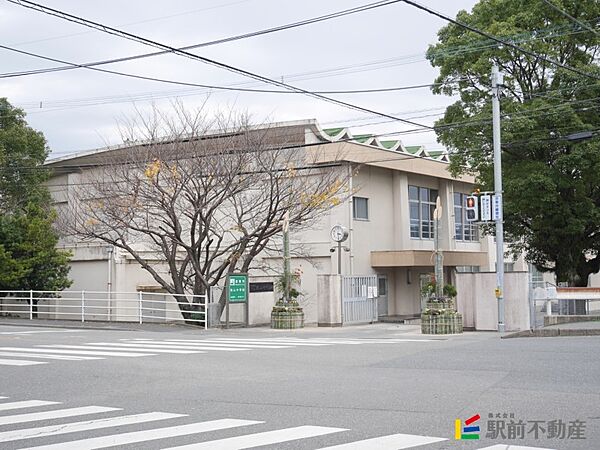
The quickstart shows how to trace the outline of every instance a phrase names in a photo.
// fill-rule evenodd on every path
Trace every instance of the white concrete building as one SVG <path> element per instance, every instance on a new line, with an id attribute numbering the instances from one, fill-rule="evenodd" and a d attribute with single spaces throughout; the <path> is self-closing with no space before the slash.
<path id="1" fill-rule="evenodd" d="M 295 258 L 291 266 L 302 270 L 301 286 L 307 323 L 317 323 L 317 274 L 337 273 L 337 253 L 330 251 L 335 246 L 329 231 L 338 223 L 349 230 L 340 270 L 343 275 L 374 275 L 378 276 L 379 314 L 389 316 L 415 316 L 421 312 L 421 287 L 433 269 L 433 213 L 437 197 L 441 198 L 442 214 L 440 233 L 440 246 L 444 253 L 445 280 L 452 283 L 455 271 L 489 271 L 494 269 L 495 261 L 493 238 L 479 236 L 478 227 L 465 222 L 464 198 L 472 191 L 474 180 L 471 176 L 452 177 L 447 170 L 448 164 L 447 156 L 441 152 L 430 152 L 420 147 L 405 147 L 400 141 L 384 140 L 369 136 L 353 136 L 347 128 L 323 130 L 314 119 L 269 125 L 287 136 L 286 144 L 310 144 L 306 151 L 318 149 L 322 162 L 335 161 L 340 163 L 336 170 L 347 171 L 354 196 L 324 214 L 317 225 L 307 232 L 291 235 L 292 242 L 302 242 L 311 259 Z M 73 252 L 71 276 L 74 281 L 73 290 L 128 292 L 159 288 L 154 280 L 125 251 L 112 249 L 101 243 L 64 242 Z M 127 147 L 101 149 L 50 160 L 45 164 L 55 172 L 48 184 L 58 210 L 67 202 L 70 186 L 77 184 L 84 172 L 112 155 L 124 151 Z M 276 296 L 272 292 L 250 295 L 250 324 L 267 323 Z M 270 282 L 274 278 L 264 273 L 250 273 L 251 282 Z M 526 271 L 528 267 L 521 261 L 505 261 L 511 270 Z M 278 264 L 277 258 L 265 254 L 264 258 Z"/>

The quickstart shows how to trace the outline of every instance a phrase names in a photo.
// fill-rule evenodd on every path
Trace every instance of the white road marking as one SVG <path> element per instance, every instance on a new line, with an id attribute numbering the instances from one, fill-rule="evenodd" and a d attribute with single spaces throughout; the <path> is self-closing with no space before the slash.
<path id="1" fill-rule="evenodd" d="M 213 450 L 234 450 L 251 448 L 296 440 L 324 435 L 348 430 L 345 429 L 315 426 L 300 426 L 298 427 L 290 428 L 239 436 L 228 438 L 181 446 L 171 448 L 166 450 L 208 449 Z"/>
<path id="2" fill-rule="evenodd" d="M 150 347 L 181 349 L 189 349 L 204 351 L 243 351 L 252 350 L 249 348 L 243 348 L 246 346 L 236 346 L 226 345 L 228 346 L 205 344 L 185 344 L 181 343 L 159 342 L 154 343 L 144 342 L 143 344 L 136 341 L 135 345 L 145 346 L 139 348 Z"/>
<path id="3" fill-rule="evenodd" d="M 311 343 L 305 343 L 293 344 L 286 342 L 282 342 L 268 341 L 268 342 L 257 340 L 243 340 L 243 341 L 232 339 L 214 338 L 216 339 L 207 339 L 199 341 L 181 340 L 168 340 L 163 342 L 181 342 L 179 343 L 198 342 L 225 345 L 232 345 L 245 346 L 257 348 L 289 348 L 290 345 L 325 346 L 331 344 Z"/>
<path id="4" fill-rule="evenodd" d="M 232 419 L 222 419 L 210 421 L 178 426 L 146 430 L 112 435 L 79 440 L 59 443 L 44 446 L 32 447 L 36 449 L 79 450 L 89 450 L 149 441 L 154 440 L 188 435 L 232 428 L 264 423 L 256 421 Z"/>
<path id="5" fill-rule="evenodd" d="M 0 432 L 0 442 L 7 442 L 17 440 L 59 435 L 64 434 L 85 431 L 136 424 L 182 417 L 187 416 L 182 414 L 175 414 L 159 412 L 148 413 L 107 418 L 47 426 Z"/>
<path id="6" fill-rule="evenodd" d="M 363 343 L 352 340 L 344 339 L 333 340 L 323 339 L 319 339 L 289 338 L 265 338 L 260 340 L 261 342 L 274 344 L 287 344 L 291 345 L 295 344 L 309 343 L 327 345 L 341 344 L 356 345 L 360 345 Z M 219 340 L 223 340 L 240 341 L 241 344 L 247 339 L 241 338 L 216 338 Z"/>
<path id="7" fill-rule="evenodd" d="M 233 348 L 265 348 L 272 349 L 291 348 L 290 346 L 284 345 L 276 345 L 265 343 L 265 345 L 251 344 L 231 343 L 223 341 L 201 340 L 194 341 L 174 340 L 168 340 L 164 341 L 160 341 L 155 343 L 160 343 L 164 345 L 172 345 L 195 346 L 202 345 L 200 346 L 218 347 L 227 346 Z M 146 346 L 146 343 L 142 344 Z"/>
<path id="8" fill-rule="evenodd" d="M 135 345 L 105 343 L 101 345 L 96 343 L 90 343 L 79 346 L 69 345 L 58 345 L 46 346 L 46 347 L 91 350 L 114 351 L 112 350 L 123 351 L 151 351 L 157 353 L 188 354 L 203 353 L 198 351 L 190 350 L 162 349 L 146 348 L 141 348 Z M 143 346 L 147 347 L 151 346 Z"/>
<path id="9" fill-rule="evenodd" d="M 43 364 L 47 364 L 47 362 L 36 361 L 22 360 L 4 359 L 0 359 L 0 365 L 19 366 L 27 366 Z"/>
<path id="10" fill-rule="evenodd" d="M 60 404 L 60 402 L 45 401 L 35 400 L 31 400 L 27 401 L 22 401 L 14 402 L 0 403 L 0 411 L 4 411 L 18 409 L 29 408 L 43 406 L 53 405 Z"/>
<path id="11" fill-rule="evenodd" d="M 26 357 L 33 358 L 47 359 L 68 360 L 94 360 L 105 359 L 100 357 L 80 356 L 57 355 L 43 354 L 33 354 L 17 352 L 0 352 L 0 356 Z"/>
<path id="12" fill-rule="evenodd" d="M 443 438 L 406 434 L 395 434 L 393 435 L 383 436 L 375 438 L 357 441 L 344 444 L 321 448 L 320 450 L 359 450 L 366 449 L 389 450 L 395 450 L 406 449 L 424 445 L 437 442 L 446 441 L 447 439 Z"/>
<path id="13" fill-rule="evenodd" d="M 122 410 L 119 408 L 115 408 L 95 406 L 89 406 L 85 407 L 80 407 L 56 410 L 34 413 L 23 414 L 7 416 L 0 416 L 0 425 L 6 425 L 22 423 L 45 420 L 69 417 L 90 414 L 94 414 Z"/>
<path id="14" fill-rule="evenodd" d="M 92 351 L 82 351 L 56 349 L 36 348 L 33 349 L 16 347 L 0 347 L 0 351 L 7 351 L 14 350 L 23 352 L 38 353 L 53 353 L 60 354 L 83 355 L 110 356 L 140 357 L 145 356 L 155 356 L 150 353 L 127 353 Z M 51 346 L 42 346 L 45 347 L 53 347 Z"/>
<path id="15" fill-rule="evenodd" d="M 67 329 L 69 330 L 64 330 L 60 329 L 62 330 L 40 330 L 22 331 L 4 332 L 0 332 L 0 335 L 12 335 L 29 334 L 50 333 L 62 333 L 81 332 L 86 330 L 75 330 Z"/>

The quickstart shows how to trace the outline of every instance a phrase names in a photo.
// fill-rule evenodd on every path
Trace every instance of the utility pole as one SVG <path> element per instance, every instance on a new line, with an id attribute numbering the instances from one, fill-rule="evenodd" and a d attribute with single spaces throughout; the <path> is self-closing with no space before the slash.
<path id="1" fill-rule="evenodd" d="M 282 229 L 283 233 L 283 245 L 284 255 L 283 259 L 284 265 L 284 300 L 286 305 L 290 303 L 291 279 L 290 255 L 289 242 L 289 211 L 286 211 L 283 218 L 283 225 Z"/>
<path id="2" fill-rule="evenodd" d="M 498 332 L 505 332 L 505 314 L 504 291 L 504 253 L 502 191 L 501 150 L 500 98 L 500 90 L 503 83 L 503 74 L 499 72 L 497 65 L 493 63 L 491 80 L 492 86 L 493 131 L 494 167 L 494 187 L 496 199 L 500 206 L 495 222 L 496 228 L 496 264 L 497 286 L 495 292 L 498 304 Z"/>
<path id="3" fill-rule="evenodd" d="M 434 267 L 436 291 L 436 296 L 439 300 L 443 295 L 443 287 L 444 283 L 443 270 L 443 257 L 442 252 L 440 249 L 440 223 L 442 216 L 442 207 L 440 198 L 438 195 L 436 202 L 436 207 L 434 211 L 434 252 L 435 258 Z"/>

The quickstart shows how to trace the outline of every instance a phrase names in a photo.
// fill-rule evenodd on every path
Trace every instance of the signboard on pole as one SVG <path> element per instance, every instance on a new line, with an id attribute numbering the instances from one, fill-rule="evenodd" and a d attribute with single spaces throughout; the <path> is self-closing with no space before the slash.
<path id="1" fill-rule="evenodd" d="M 246 303 L 248 300 L 248 274 L 229 274 L 227 280 L 227 294 L 229 303 Z"/>
<path id="2" fill-rule="evenodd" d="M 492 207 L 492 200 L 490 195 L 481 195 L 480 200 L 480 221 L 490 221 L 492 216 L 491 205 Z"/>
<path id="3" fill-rule="evenodd" d="M 492 195 L 492 220 L 502 220 L 503 216 L 502 211 L 502 194 Z"/>

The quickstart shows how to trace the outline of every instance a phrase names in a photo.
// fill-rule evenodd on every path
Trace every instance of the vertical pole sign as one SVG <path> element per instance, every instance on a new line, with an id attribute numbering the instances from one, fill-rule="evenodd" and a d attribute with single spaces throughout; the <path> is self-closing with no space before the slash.
<path id="1" fill-rule="evenodd" d="M 227 275 L 227 279 L 226 288 L 227 292 L 226 315 L 226 328 L 229 328 L 229 307 L 230 303 L 246 303 L 245 312 L 245 324 L 248 325 L 248 275 L 244 273 L 233 273 Z"/>
<path id="2" fill-rule="evenodd" d="M 492 216 L 492 199 L 490 195 L 480 195 L 480 221 L 490 221 Z"/>

